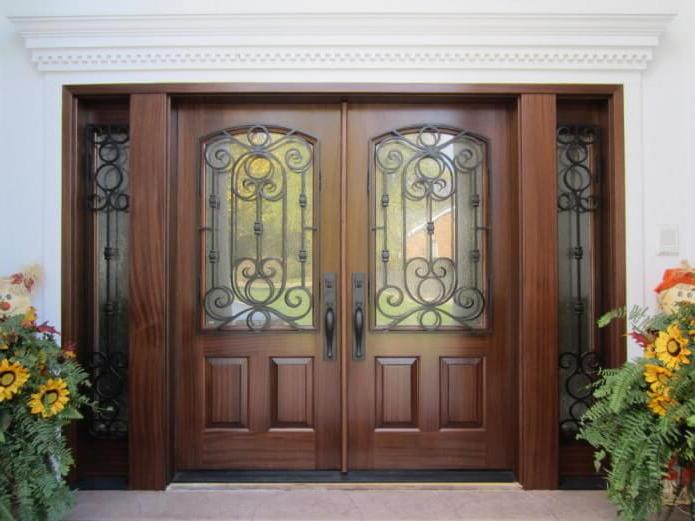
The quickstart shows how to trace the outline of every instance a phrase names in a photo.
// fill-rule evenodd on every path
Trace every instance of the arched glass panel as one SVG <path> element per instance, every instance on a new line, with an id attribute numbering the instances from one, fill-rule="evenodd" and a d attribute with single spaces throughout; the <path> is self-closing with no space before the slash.
<path id="1" fill-rule="evenodd" d="M 371 161 L 372 275 L 373 327 L 377 329 L 482 329 L 486 327 L 487 197 L 487 144 L 484 139 L 462 129 L 431 125 L 424 125 L 390 132 L 373 140 Z"/>
<path id="2" fill-rule="evenodd" d="M 261 125 L 250 125 L 225 130 L 205 139 L 202 144 L 202 172 L 205 240 L 203 296 L 204 328 L 257 330 L 276 329 L 306 329 L 314 327 L 314 268 L 317 264 L 314 250 L 316 174 L 315 140 L 295 130 Z"/>

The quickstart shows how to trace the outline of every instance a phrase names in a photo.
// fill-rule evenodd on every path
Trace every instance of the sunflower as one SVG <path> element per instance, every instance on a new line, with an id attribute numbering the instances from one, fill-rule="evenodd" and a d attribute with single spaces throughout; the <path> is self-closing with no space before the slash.
<path id="1" fill-rule="evenodd" d="M 668 408 L 676 402 L 668 395 L 668 390 L 664 390 L 664 392 L 649 392 L 648 395 L 650 399 L 648 403 L 649 409 L 656 414 L 660 416 L 665 416 Z"/>
<path id="2" fill-rule="evenodd" d="M 62 411 L 69 400 L 70 393 L 64 380 L 58 378 L 56 379 L 48 379 L 45 384 L 41 385 L 36 393 L 32 394 L 28 403 L 33 414 L 41 414 L 44 419 L 55 415 Z"/>
<path id="3" fill-rule="evenodd" d="M 654 343 L 653 343 L 646 345 L 644 348 L 644 354 L 645 358 L 649 359 L 653 359 L 656 358 L 656 353 Z"/>
<path id="4" fill-rule="evenodd" d="M 13 395 L 17 393 L 28 379 L 29 375 L 27 369 L 20 364 L 16 362 L 10 364 L 8 359 L 3 359 L 0 363 L 0 402 L 11 399 Z"/>
<path id="5" fill-rule="evenodd" d="M 651 390 L 655 392 L 660 392 L 668 388 L 669 379 L 673 376 L 672 370 L 653 364 L 646 364 L 645 367 L 644 376 L 646 381 L 650 386 Z"/>
<path id="6" fill-rule="evenodd" d="M 666 331 L 661 331 L 655 342 L 655 350 L 657 358 L 663 362 L 669 369 L 676 369 L 680 364 L 690 364 L 688 357 L 691 353 L 687 348 L 688 341 L 681 333 L 679 326 L 675 323 L 668 326 Z"/>

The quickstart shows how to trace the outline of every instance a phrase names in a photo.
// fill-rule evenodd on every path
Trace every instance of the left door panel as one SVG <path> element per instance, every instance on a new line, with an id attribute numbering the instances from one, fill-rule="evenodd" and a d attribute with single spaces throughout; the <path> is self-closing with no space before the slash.
<path id="1" fill-rule="evenodd" d="M 172 169 L 176 176 L 175 202 L 172 206 L 173 244 L 172 285 L 173 311 L 171 329 L 175 356 L 173 386 L 175 401 L 175 465 L 177 469 L 339 469 L 340 460 L 340 368 L 334 346 L 327 347 L 321 283 L 325 274 L 339 272 L 339 223 L 340 106 L 324 104 L 248 104 L 188 101 L 174 104 L 172 128 Z"/>

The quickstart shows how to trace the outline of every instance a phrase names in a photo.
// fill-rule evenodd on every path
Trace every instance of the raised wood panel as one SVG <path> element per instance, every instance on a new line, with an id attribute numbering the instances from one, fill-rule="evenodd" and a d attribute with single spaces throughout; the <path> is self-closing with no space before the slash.
<path id="1" fill-rule="evenodd" d="M 558 487 L 558 356 L 557 333 L 558 284 L 557 277 L 557 231 L 555 130 L 556 126 L 556 96 L 530 94 L 521 96 L 519 114 L 520 160 L 521 167 L 519 189 L 520 216 L 519 221 L 520 253 L 519 336 L 519 479 L 525 489 L 553 489 Z"/>
<path id="2" fill-rule="evenodd" d="M 138 94 L 131 97 L 130 108 L 131 147 L 130 156 L 131 186 L 130 211 L 130 283 L 129 395 L 135 399 L 130 400 L 129 436 L 130 488 L 163 490 L 169 481 L 170 433 L 169 417 L 167 332 L 168 298 L 168 213 L 167 144 L 169 103 L 166 94 Z"/>
<path id="3" fill-rule="evenodd" d="M 313 424 L 313 358 L 308 357 L 304 358 L 271 358 L 271 427 L 275 428 L 292 427 L 303 427 L 310 428 Z"/>
<path id="4" fill-rule="evenodd" d="M 476 469 L 489 468 L 489 434 L 481 430 L 463 431 L 443 431 L 425 432 L 418 430 L 401 430 L 398 436 L 393 436 L 391 431 L 378 431 L 374 433 L 374 468 L 405 469 L 452 469 L 457 468 Z"/>
<path id="5" fill-rule="evenodd" d="M 440 361 L 440 420 L 442 428 L 470 428 L 483 427 L 483 402 L 484 362 L 482 357 L 442 357 Z"/>
<path id="6" fill-rule="evenodd" d="M 400 357 L 396 358 L 378 357 L 376 361 L 376 391 L 375 396 L 376 428 L 417 428 L 418 420 L 418 359 L 414 357 Z"/>
<path id="7" fill-rule="evenodd" d="M 248 358 L 230 357 L 207 357 L 205 363 L 206 401 L 206 427 L 244 428 L 248 427 Z"/>
<path id="8" fill-rule="evenodd" d="M 206 431 L 203 435 L 200 466 L 209 469 L 261 469 L 304 470 L 317 468 L 317 454 L 315 448 L 318 431 L 307 429 L 295 429 L 288 433 L 289 429 L 273 430 L 266 432 L 243 432 L 235 430 L 224 430 L 217 429 Z M 287 450 L 288 443 L 292 443 L 292 450 Z M 290 433 L 292 438 L 288 439 Z"/>

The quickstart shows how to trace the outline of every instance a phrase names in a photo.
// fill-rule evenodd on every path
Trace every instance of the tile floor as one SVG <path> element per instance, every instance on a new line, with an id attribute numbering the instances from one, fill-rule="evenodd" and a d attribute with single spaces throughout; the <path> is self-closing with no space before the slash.
<path id="1" fill-rule="evenodd" d="M 615 510 L 600 491 L 543 491 L 525 492 L 515 488 L 415 489 L 343 489 L 328 488 L 314 485 L 301 487 L 253 488 L 213 490 L 172 490 L 163 492 L 93 491 L 78 492 L 78 504 L 66 519 L 70 521 L 200 520 L 235 521 L 406 521 L 493 521 L 512 520 L 541 521 L 607 521 L 615 519 Z M 686 518 L 675 515 L 672 521 Z"/>

